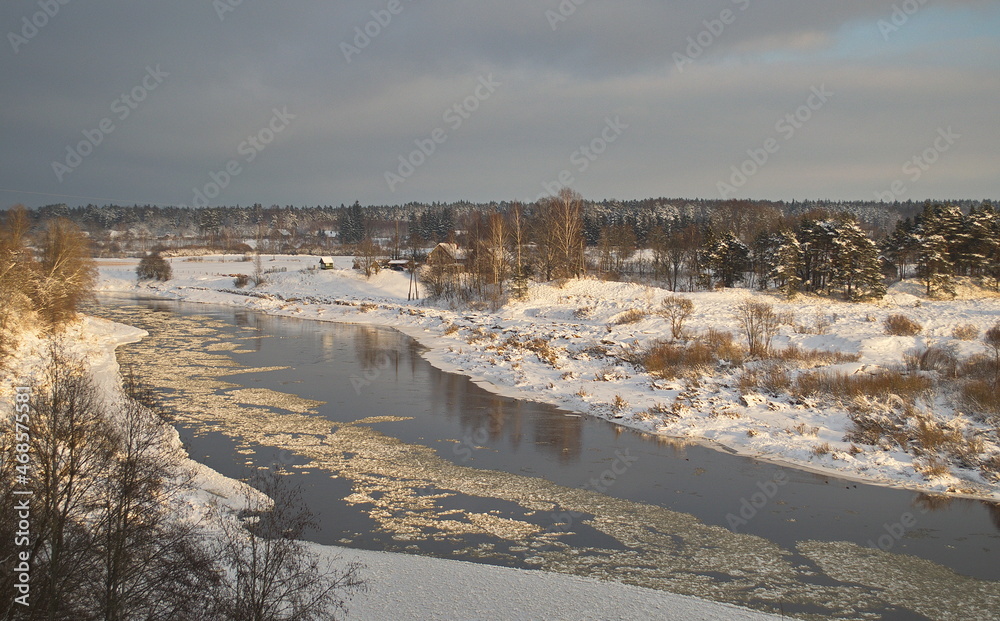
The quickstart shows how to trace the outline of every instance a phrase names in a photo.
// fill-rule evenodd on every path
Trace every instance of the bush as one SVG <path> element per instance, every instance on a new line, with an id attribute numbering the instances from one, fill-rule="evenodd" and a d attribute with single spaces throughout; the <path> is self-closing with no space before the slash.
<path id="1" fill-rule="evenodd" d="M 975 340 L 979 335 L 979 330 L 974 324 L 963 324 L 955 327 L 952 334 L 953 338 L 966 341 Z"/>
<path id="2" fill-rule="evenodd" d="M 739 378 L 738 385 L 741 391 L 745 393 L 753 389 L 759 389 L 773 395 L 777 395 L 788 391 L 792 382 L 787 368 L 782 363 L 768 362 L 758 364 L 752 368 L 745 369 Z"/>
<path id="3" fill-rule="evenodd" d="M 777 333 L 780 322 L 780 318 L 771 305 L 767 303 L 749 300 L 745 300 L 736 307 L 735 313 L 742 326 L 748 342 L 750 356 L 764 357 L 769 353 L 772 339 Z"/>
<path id="4" fill-rule="evenodd" d="M 233 283 L 235 287 L 240 288 L 244 288 L 249 284 L 250 280 L 249 276 L 245 274 L 238 274 L 234 279 Z"/>
<path id="5" fill-rule="evenodd" d="M 682 337 L 684 324 L 694 310 L 694 304 L 690 299 L 675 295 L 670 295 L 663 299 L 662 304 L 663 308 L 661 314 L 670 320 L 671 328 L 672 339 L 677 340 Z"/>
<path id="6" fill-rule="evenodd" d="M 146 256 L 141 259 L 136 271 L 139 280 L 151 280 L 164 281 L 169 280 L 172 276 L 172 269 L 169 263 L 158 253 L 154 252 Z"/>
<path id="7" fill-rule="evenodd" d="M 922 332 L 922 326 L 918 323 L 906 316 L 901 314 L 894 314 L 887 317 L 884 322 L 885 332 L 890 335 L 899 336 L 913 336 Z"/>
<path id="8" fill-rule="evenodd" d="M 828 373 L 820 371 L 802 374 L 796 379 L 795 392 L 801 396 L 809 396 L 822 395 L 843 398 L 851 398 L 865 396 L 885 399 L 896 396 L 910 402 L 932 389 L 932 381 L 924 376 L 907 374 L 897 371 L 883 371 L 878 373 L 849 375 L 840 373 Z"/>
<path id="9" fill-rule="evenodd" d="M 949 348 L 938 346 L 931 346 L 921 350 L 916 350 L 903 354 L 908 370 L 935 371 L 949 378 L 957 377 L 959 364 L 958 359 L 954 352 Z"/>
<path id="10" fill-rule="evenodd" d="M 630 310 L 623 312 L 613 318 L 610 323 L 613 325 L 622 325 L 635 323 L 647 317 L 648 313 L 640 309 L 630 309 Z"/>
<path id="11" fill-rule="evenodd" d="M 645 355 L 642 362 L 648 372 L 653 375 L 666 379 L 672 379 L 691 372 L 701 372 L 715 365 L 717 361 L 711 349 L 706 343 L 696 342 L 686 346 L 663 342 L 654 345 Z"/>

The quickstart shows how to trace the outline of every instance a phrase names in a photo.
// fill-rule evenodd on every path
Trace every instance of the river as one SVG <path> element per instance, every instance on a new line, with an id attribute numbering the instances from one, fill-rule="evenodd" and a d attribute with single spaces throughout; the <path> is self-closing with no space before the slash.
<path id="1" fill-rule="evenodd" d="M 278 466 L 303 487 L 321 525 L 307 536 L 318 543 L 432 555 L 525 568 L 538 568 L 619 581 L 809 618 L 988 619 L 1000 608 L 1000 513 L 998 505 L 875 486 L 775 465 L 672 439 L 633 432 L 601 420 L 572 414 L 551 406 L 493 395 L 464 377 L 438 370 L 421 358 L 421 345 L 392 329 L 272 317 L 236 308 L 103 296 L 88 312 L 148 330 L 149 338 L 119 350 L 121 363 L 133 366 L 162 395 L 193 458 L 231 477 L 244 478 L 252 468 Z"/>

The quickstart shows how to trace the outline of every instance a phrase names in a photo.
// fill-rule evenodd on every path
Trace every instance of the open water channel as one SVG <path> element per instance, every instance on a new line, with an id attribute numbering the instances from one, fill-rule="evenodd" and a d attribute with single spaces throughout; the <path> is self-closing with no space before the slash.
<path id="1" fill-rule="evenodd" d="M 148 330 L 145 340 L 119 349 L 119 357 L 157 390 L 174 415 L 190 456 L 226 475 L 243 479 L 254 468 L 279 466 L 305 488 L 310 507 L 320 515 L 320 527 L 307 535 L 318 543 L 429 555 L 577 574 L 677 592 L 805 618 L 884 619 L 1000 619 L 1000 506 L 975 500 L 946 498 L 854 482 L 779 466 L 676 440 L 629 431 L 603 420 L 576 415 L 548 405 L 496 396 L 462 376 L 438 371 L 421 357 L 421 345 L 392 329 L 274 317 L 235 308 L 103 295 L 89 313 Z"/>

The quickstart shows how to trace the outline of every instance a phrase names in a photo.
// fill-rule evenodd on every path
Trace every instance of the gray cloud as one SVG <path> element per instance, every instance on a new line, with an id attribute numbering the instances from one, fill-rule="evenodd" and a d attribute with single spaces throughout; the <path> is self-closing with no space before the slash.
<path id="1" fill-rule="evenodd" d="M 900 176 L 903 163 L 932 144 L 938 127 L 953 126 L 963 139 L 911 187 L 909 198 L 994 196 L 1000 132 L 993 118 L 1000 44 L 989 32 L 1000 26 L 1000 12 L 992 2 L 938 2 L 921 9 L 885 42 L 877 25 L 903 2 L 873 1 L 714 0 L 700 3 L 587 0 L 553 30 L 545 11 L 559 11 L 558 0 L 469 3 L 445 0 L 400 0 L 401 10 L 348 63 L 343 49 L 389 4 L 389 0 L 284 4 L 245 0 L 220 20 L 212 3 L 69 2 L 15 53 L 6 35 L 0 67 L 0 203 L 103 202 L 59 195 L 184 204 L 233 158 L 242 169 L 214 202 L 302 204 L 529 198 L 567 169 L 575 187 L 589 197 L 718 196 L 717 182 L 768 138 L 778 136 L 781 148 L 740 190 L 740 195 L 765 198 L 869 198 Z M 775 123 L 822 83 L 837 93 L 790 141 L 775 133 Z M 51 164 L 108 117 L 116 126 L 60 184 Z M 391 191 L 385 176 L 437 128 L 447 137 L 411 176 Z M 267 126 L 274 107 L 286 106 L 296 119 L 249 163 L 239 145 Z M 581 173 L 578 150 L 599 136 L 608 117 L 618 117 L 630 127 Z M 122 120 L 112 106 L 155 66 L 170 75 Z M 492 75 L 502 85 L 455 129 L 443 115 L 474 93 L 480 77 Z M 20 33 L 23 18 L 41 10 L 32 2 L 0 6 L 0 33 Z M 675 60 L 698 38 L 711 44 L 679 72 Z M 722 10 L 732 10 L 733 21 L 715 35 Z"/>

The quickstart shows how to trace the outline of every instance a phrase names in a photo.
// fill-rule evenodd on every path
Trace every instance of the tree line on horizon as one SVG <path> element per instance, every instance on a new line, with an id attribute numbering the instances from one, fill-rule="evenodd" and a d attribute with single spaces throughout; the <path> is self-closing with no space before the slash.
<path id="1" fill-rule="evenodd" d="M 504 291 L 521 290 L 528 279 L 545 281 L 590 273 L 609 278 L 632 279 L 658 283 L 674 291 L 740 286 L 786 293 L 808 292 L 857 299 L 882 297 L 887 280 L 920 277 L 928 295 L 952 295 L 956 276 L 986 278 L 995 289 L 1000 283 L 1000 223 L 991 202 L 960 201 L 953 203 L 870 203 L 735 201 L 668 202 L 662 199 L 625 203 L 588 201 L 569 189 L 534 203 L 448 204 L 365 207 L 358 202 L 337 208 L 227 207 L 197 210 L 155 207 L 43 208 L 32 214 L 38 226 L 53 219 L 72 219 L 88 232 L 98 249 L 109 247 L 93 224 L 142 219 L 144 227 L 166 219 L 170 231 L 192 230 L 191 242 L 230 252 L 249 252 L 246 240 L 253 237 L 264 252 L 350 253 L 368 256 L 374 266 L 379 257 L 422 259 L 436 243 L 451 242 L 469 252 L 463 267 L 441 266 L 422 274 L 432 294 L 497 299 Z M 136 250 L 165 249 L 164 236 L 147 229 L 148 236 Z"/>

